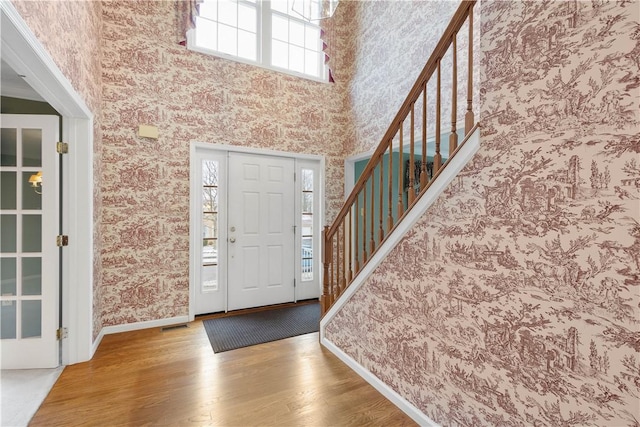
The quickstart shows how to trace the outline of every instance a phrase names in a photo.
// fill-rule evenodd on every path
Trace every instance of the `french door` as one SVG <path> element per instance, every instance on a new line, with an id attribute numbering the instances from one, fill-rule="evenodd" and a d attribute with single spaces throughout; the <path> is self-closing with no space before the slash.
<path id="1" fill-rule="evenodd" d="M 1 324 L 0 331 L 1 363 L 2 369 L 51 368 L 59 365 L 59 347 L 56 335 L 59 307 L 58 258 L 56 242 L 59 214 L 59 156 L 56 152 L 59 118 L 55 116 L 27 115 L 1 115 L 0 165 L 0 184 L 2 192 L 0 206 L 0 277 L 0 312 Z"/>
<path id="2" fill-rule="evenodd" d="M 319 257 L 320 251 L 320 160 L 297 159 L 292 157 L 239 152 L 230 152 L 203 147 L 192 152 L 192 245 L 191 292 L 194 314 L 232 310 L 316 298 L 320 295 Z"/>

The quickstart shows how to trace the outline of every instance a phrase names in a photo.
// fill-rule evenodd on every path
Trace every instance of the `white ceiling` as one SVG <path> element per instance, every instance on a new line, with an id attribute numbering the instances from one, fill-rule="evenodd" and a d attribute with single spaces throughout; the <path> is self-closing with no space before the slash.
<path id="1" fill-rule="evenodd" d="M 17 98 L 45 102 L 43 98 L 25 82 L 23 78 L 14 71 L 4 60 L 0 60 L 0 73 L 1 77 L 0 86 L 0 95 L 8 97 Z"/>

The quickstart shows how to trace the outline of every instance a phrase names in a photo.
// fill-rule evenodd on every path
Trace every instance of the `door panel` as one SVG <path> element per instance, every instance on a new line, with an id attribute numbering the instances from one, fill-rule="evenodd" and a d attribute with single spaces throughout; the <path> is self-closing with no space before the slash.
<path id="1" fill-rule="evenodd" d="M 59 308 L 58 259 L 56 241 L 59 214 L 58 205 L 59 186 L 58 155 L 55 149 L 58 133 L 59 118 L 55 116 L 11 115 L 2 115 L 2 127 L 0 149 L 1 189 L 0 216 L 1 236 L 0 249 L 1 269 L 0 316 L 2 323 L 0 334 L 2 369 L 51 368 L 59 365 L 59 347 L 56 335 Z"/>
<path id="2" fill-rule="evenodd" d="M 281 286 L 285 280 L 283 277 L 281 268 L 278 267 L 282 265 L 284 261 L 283 252 L 283 246 L 269 246 L 267 249 L 267 257 L 268 279 L 267 286 L 274 287 Z"/>
<path id="3" fill-rule="evenodd" d="M 228 243 L 228 309 L 232 310 L 294 301 L 295 296 L 294 289 L 295 260 L 294 245 L 295 208 L 294 203 L 294 186 L 293 182 L 295 159 L 235 153 L 230 153 L 228 189 L 229 200 Z"/>

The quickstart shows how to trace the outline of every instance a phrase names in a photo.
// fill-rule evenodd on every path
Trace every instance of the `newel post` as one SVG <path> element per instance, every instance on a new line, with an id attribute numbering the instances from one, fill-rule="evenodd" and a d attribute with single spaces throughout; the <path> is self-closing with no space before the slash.
<path id="1" fill-rule="evenodd" d="M 321 304 L 322 314 L 324 314 L 328 311 L 330 302 L 329 301 L 330 295 L 329 288 L 330 284 L 329 271 L 329 267 L 332 261 L 332 255 L 331 246 L 329 240 L 329 226 L 325 226 L 323 234 L 324 238 L 323 239 L 324 244 L 323 249 L 323 255 L 322 259 L 323 265 L 323 293 L 321 297 Z"/>

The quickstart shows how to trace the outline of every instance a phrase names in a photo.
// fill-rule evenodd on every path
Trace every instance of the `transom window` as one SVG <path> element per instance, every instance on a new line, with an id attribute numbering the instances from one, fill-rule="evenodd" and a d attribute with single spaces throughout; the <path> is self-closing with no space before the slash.
<path id="1" fill-rule="evenodd" d="M 326 81 L 326 70 L 319 26 L 305 20 L 293 10 L 293 0 L 204 0 L 199 6 L 199 14 L 196 18 L 196 28 L 189 38 L 189 45 L 191 49 L 261 66 Z"/>

